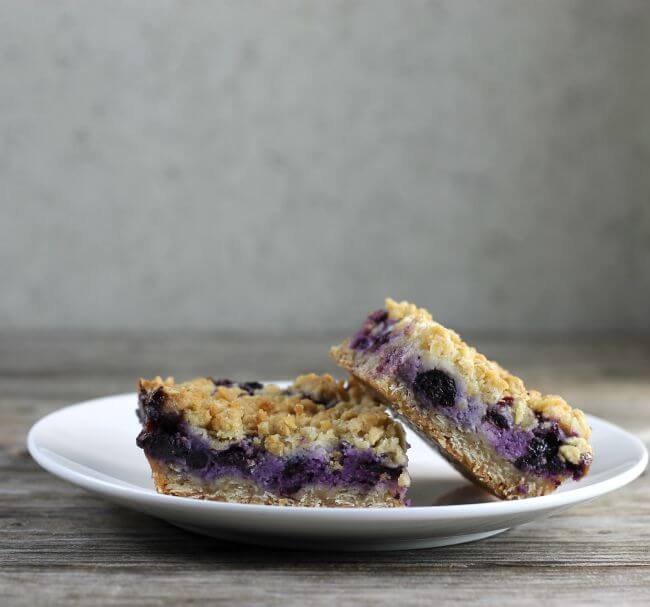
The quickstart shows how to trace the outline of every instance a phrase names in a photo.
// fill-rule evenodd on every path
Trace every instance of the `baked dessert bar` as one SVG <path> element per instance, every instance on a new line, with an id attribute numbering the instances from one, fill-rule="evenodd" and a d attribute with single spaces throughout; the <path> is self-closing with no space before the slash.
<path id="1" fill-rule="evenodd" d="M 399 303 L 387 298 L 384 309 L 371 313 L 356 334 L 331 351 L 333 359 L 366 386 L 371 394 L 382 399 L 422 436 L 430 441 L 452 463 L 469 478 L 479 483 L 501 498 L 512 499 L 549 494 L 568 478 L 578 479 L 587 473 L 592 460 L 592 449 L 589 443 L 590 430 L 583 412 L 572 408 L 560 397 L 527 390 L 522 381 L 463 342 L 457 334 L 435 322 L 427 311 L 407 302 Z"/>
<path id="2" fill-rule="evenodd" d="M 348 387 L 328 375 L 311 375 L 299 376 L 288 389 L 256 382 L 237 383 L 229 380 L 198 379 L 176 384 L 173 379 L 139 380 L 139 413 L 143 428 L 136 440 L 149 461 L 157 490 L 165 494 L 231 502 L 305 506 L 395 507 L 407 505 L 406 494 L 410 482 L 407 470 L 406 444 L 402 427 L 388 415 L 384 408 L 352 382 Z"/>

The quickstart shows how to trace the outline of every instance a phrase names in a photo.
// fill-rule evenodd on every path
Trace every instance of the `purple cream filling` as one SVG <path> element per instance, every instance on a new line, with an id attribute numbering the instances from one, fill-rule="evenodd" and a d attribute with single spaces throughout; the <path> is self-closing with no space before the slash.
<path id="1" fill-rule="evenodd" d="M 454 385 L 453 398 L 441 398 L 440 389 L 431 399 L 417 390 L 418 380 L 425 372 L 418 373 L 411 387 L 419 407 L 425 410 L 434 410 L 450 419 L 461 428 L 477 433 L 502 457 L 524 471 L 551 478 L 563 476 L 570 473 L 576 481 L 584 475 L 589 462 L 583 461 L 578 466 L 562 459 L 559 455 L 559 449 L 567 435 L 555 421 L 547 420 L 537 414 L 538 426 L 529 431 L 514 424 L 511 398 L 507 397 L 497 403 L 487 405 L 479 399 L 464 398 L 462 394 L 456 393 L 454 380 L 440 370 L 434 370 L 438 374 L 444 374 Z M 459 407 L 460 400 L 464 400 L 463 404 Z M 443 385 L 442 392 L 443 396 L 445 389 Z"/>
<path id="2" fill-rule="evenodd" d="M 454 384 L 454 393 L 451 406 L 442 402 L 438 393 L 432 399 L 418 392 L 416 387 L 423 372 L 417 374 L 413 387 L 416 401 L 423 410 L 433 410 L 444 415 L 460 427 L 477 433 L 502 457 L 521 470 L 550 478 L 560 477 L 570 474 L 577 480 L 585 474 L 589 462 L 583 461 L 578 465 L 563 460 L 559 455 L 559 448 L 568 436 L 555 421 L 547 420 L 537 413 L 537 426 L 531 430 L 526 430 L 514 424 L 512 408 L 512 398 L 507 397 L 497 403 L 487 405 L 479 399 L 465 398 L 463 405 L 458 406 L 464 395 L 455 393 L 455 381 L 438 369 L 434 371 L 439 374 L 443 374 Z"/>
<path id="3" fill-rule="evenodd" d="M 584 475 L 590 462 L 584 460 L 577 466 L 559 457 L 559 448 L 568 435 L 556 423 L 537 416 L 538 426 L 530 431 L 513 424 L 512 399 L 508 397 L 497 403 L 488 405 L 480 400 L 469 398 L 461 393 L 455 380 L 447 373 L 438 369 L 425 370 L 419 357 L 414 356 L 402 347 L 388 344 L 394 336 L 391 332 L 393 321 L 389 321 L 386 310 L 379 310 L 369 315 L 362 327 L 350 341 L 350 347 L 362 353 L 379 354 L 376 370 L 377 374 L 392 374 L 407 386 L 421 409 L 441 413 L 460 427 L 478 434 L 501 456 L 521 470 L 552 478 L 571 474 L 576 481 Z"/>
<path id="4" fill-rule="evenodd" d="M 157 393 L 140 395 L 140 406 L 144 413 L 144 427 L 137 439 L 137 445 L 142 448 L 149 457 L 177 466 L 180 471 L 210 481 L 223 477 L 231 477 L 250 480 L 264 489 L 283 496 L 289 497 L 305 486 L 316 485 L 329 487 L 348 486 L 369 490 L 382 483 L 399 499 L 404 499 L 406 488 L 398 487 L 397 480 L 404 466 L 391 466 L 369 449 L 357 449 L 342 441 L 335 450 L 328 451 L 321 448 L 303 449 L 285 457 L 275 456 L 248 438 L 233 443 L 223 450 L 215 450 L 207 440 L 193 433 L 180 416 L 162 411 Z M 331 466 L 333 459 L 337 466 Z"/>
<path id="5" fill-rule="evenodd" d="M 389 341 L 391 331 L 395 321 L 388 318 L 388 312 L 385 310 L 377 310 L 369 315 L 360 330 L 355 333 L 350 341 L 350 347 L 356 350 L 370 353 L 374 352 Z"/>

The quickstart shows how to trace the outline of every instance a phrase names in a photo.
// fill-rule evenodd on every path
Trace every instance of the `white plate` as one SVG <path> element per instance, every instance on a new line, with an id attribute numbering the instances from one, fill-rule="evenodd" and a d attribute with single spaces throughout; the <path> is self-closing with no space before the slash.
<path id="1" fill-rule="evenodd" d="M 497 500 L 469 483 L 417 436 L 408 430 L 412 507 L 395 509 L 309 508 L 220 503 L 156 494 L 144 454 L 134 444 L 140 426 L 135 416 L 136 400 L 135 393 L 97 399 L 64 408 L 43 418 L 32 427 L 28 437 L 28 448 L 35 460 L 49 472 L 119 504 L 164 519 L 177 526 L 213 537 L 248 543 L 312 549 L 326 548 L 340 550 L 382 550 L 420 548 L 455 544 L 484 538 L 594 498 L 624 486 L 640 475 L 647 465 L 647 451 L 639 439 L 614 425 L 594 417 L 588 418 L 593 430 L 595 458 L 590 474 L 579 482 L 567 484 L 552 495 L 507 502 Z"/>

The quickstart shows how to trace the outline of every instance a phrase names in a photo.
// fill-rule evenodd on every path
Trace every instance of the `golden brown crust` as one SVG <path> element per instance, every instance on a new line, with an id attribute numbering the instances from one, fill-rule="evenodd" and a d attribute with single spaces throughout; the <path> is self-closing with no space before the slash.
<path id="1" fill-rule="evenodd" d="M 169 495 L 214 501 L 250 504 L 315 507 L 404 507 L 404 502 L 392 495 L 388 489 L 379 487 L 370 492 L 356 488 L 344 488 L 309 487 L 292 497 L 282 497 L 261 489 L 254 483 L 244 479 L 232 478 L 221 478 L 207 483 L 197 478 L 181 474 L 168 465 L 151 458 L 150 461 L 157 492 Z"/>

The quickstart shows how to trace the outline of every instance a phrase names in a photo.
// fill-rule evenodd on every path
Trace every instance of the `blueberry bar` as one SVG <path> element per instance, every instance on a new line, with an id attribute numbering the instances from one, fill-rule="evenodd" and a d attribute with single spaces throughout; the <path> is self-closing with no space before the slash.
<path id="1" fill-rule="evenodd" d="M 466 476 L 482 485 L 501 498 L 512 499 L 549 494 L 568 478 L 579 479 L 588 472 L 592 459 L 592 449 L 589 443 L 590 430 L 583 412 L 572 408 L 560 397 L 526 389 L 522 381 L 463 342 L 457 334 L 435 322 L 427 311 L 407 302 L 399 303 L 387 298 L 384 309 L 371 313 L 356 334 L 330 351 L 334 360 L 365 385 L 369 393 L 385 402 Z"/>
<path id="2" fill-rule="evenodd" d="M 159 493 L 230 502 L 304 506 L 366 507 L 371 506 L 398 507 L 407 505 L 406 493 L 410 482 L 407 470 L 406 444 L 402 427 L 388 415 L 383 407 L 352 382 L 347 386 L 328 375 L 300 375 L 288 389 L 256 382 L 235 382 L 223 379 L 201 378 L 177 384 L 173 379 L 140 380 L 138 415 L 143 425 L 136 444 L 143 449 L 151 467 L 156 488 Z"/>

